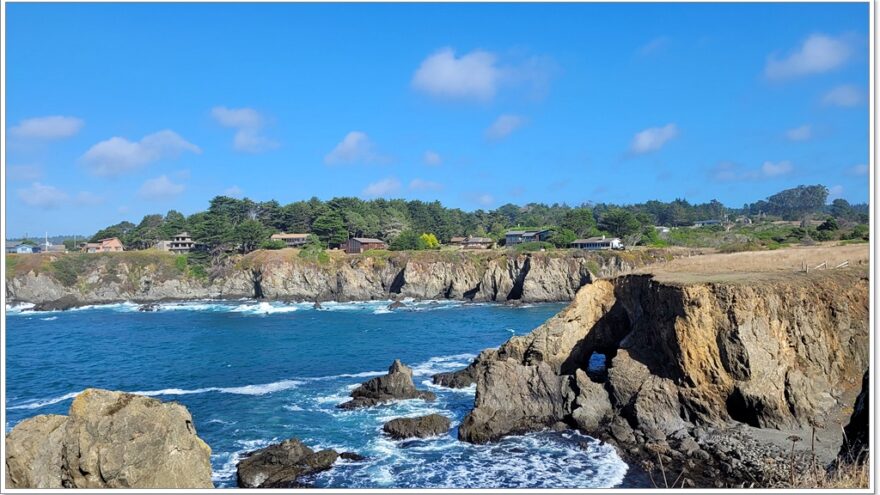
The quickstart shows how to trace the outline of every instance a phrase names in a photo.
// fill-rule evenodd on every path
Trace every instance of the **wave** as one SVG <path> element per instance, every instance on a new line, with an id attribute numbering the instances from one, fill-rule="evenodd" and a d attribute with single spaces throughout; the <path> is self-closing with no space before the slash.
<path id="1" fill-rule="evenodd" d="M 58 397 L 30 402 L 24 404 L 13 406 L 8 406 L 7 409 L 37 409 L 58 403 L 75 398 L 81 391 L 66 394 Z"/>
<path id="2" fill-rule="evenodd" d="M 414 376 L 428 376 L 443 372 L 455 371 L 467 367 L 476 356 L 475 354 L 465 353 L 433 357 L 423 362 L 412 365 L 413 372 Z"/>
<path id="3" fill-rule="evenodd" d="M 56 316 L 50 316 L 52 317 L 40 318 L 41 321 L 52 321 L 57 320 L 58 317 Z"/>

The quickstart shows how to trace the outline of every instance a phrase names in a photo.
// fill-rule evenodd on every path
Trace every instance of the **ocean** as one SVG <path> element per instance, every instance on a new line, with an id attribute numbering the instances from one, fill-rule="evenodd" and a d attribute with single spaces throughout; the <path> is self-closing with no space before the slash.
<path id="1" fill-rule="evenodd" d="M 473 445 L 457 441 L 457 426 L 473 405 L 475 389 L 456 390 L 432 385 L 431 374 L 463 368 L 482 350 L 500 345 L 511 336 L 527 333 L 563 308 L 565 304 L 530 304 L 517 307 L 449 301 L 406 301 L 406 308 L 387 310 L 388 301 L 352 303 L 325 303 L 320 311 L 307 304 L 239 300 L 162 303 L 158 312 L 139 312 L 133 303 L 85 307 L 62 312 L 34 312 L 7 306 L 6 355 L 6 432 L 20 421 L 37 414 L 66 414 L 73 396 L 87 387 L 121 390 L 181 402 L 191 411 L 198 434 L 211 446 L 214 486 L 235 487 L 235 463 L 247 452 L 295 436 L 314 449 L 329 448 L 366 455 L 365 461 L 339 461 L 333 469 L 303 480 L 318 487 L 359 488 L 577 488 L 627 486 L 627 467 L 611 446 L 575 432 L 536 432 L 485 445 Z M 416 386 L 437 393 L 436 402 L 413 400 L 348 412 L 336 408 L 360 382 L 384 373 L 395 358 L 412 367 Z M 440 413 L 451 418 L 453 427 L 447 435 L 430 439 L 393 441 L 382 435 L 382 423 L 397 417 L 430 414 Z"/>

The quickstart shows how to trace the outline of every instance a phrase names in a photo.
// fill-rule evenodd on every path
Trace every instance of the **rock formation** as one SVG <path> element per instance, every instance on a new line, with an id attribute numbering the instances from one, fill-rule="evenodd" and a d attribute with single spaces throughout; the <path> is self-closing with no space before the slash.
<path id="1" fill-rule="evenodd" d="M 444 434 L 449 430 L 451 423 L 447 417 L 439 414 L 431 414 L 429 415 L 412 418 L 397 418 L 387 422 L 383 426 L 383 431 L 392 438 L 397 439 L 402 439 L 415 437 L 422 438 L 436 436 Z"/>
<path id="2" fill-rule="evenodd" d="M 352 400 L 341 404 L 337 407 L 344 409 L 352 409 L 373 406 L 397 400 L 414 399 L 433 400 L 437 397 L 431 392 L 416 389 L 412 379 L 412 369 L 403 364 L 399 360 L 395 360 L 389 368 L 388 374 L 370 379 L 362 384 L 351 393 Z"/>
<path id="3" fill-rule="evenodd" d="M 212 488 L 210 457 L 211 449 L 196 435 L 191 416 L 184 406 L 174 403 L 166 403 L 142 396 L 96 389 L 87 389 L 76 397 L 71 405 L 68 416 L 50 415 L 37 416 L 21 422 L 6 436 L 6 485 L 12 488 Z"/>
<path id="4" fill-rule="evenodd" d="M 641 253 L 518 253 L 504 251 L 393 253 L 386 257 L 357 256 L 333 257 L 325 264 L 302 259 L 283 250 L 273 252 L 256 251 L 213 268 L 209 277 L 196 277 L 176 269 L 172 255 L 156 253 L 149 257 L 120 253 L 98 256 L 76 253 L 64 255 L 28 255 L 43 261 L 25 269 L 23 263 L 7 273 L 5 280 L 9 303 L 35 303 L 38 310 L 66 309 L 80 305 L 127 301 L 146 303 L 171 300 L 214 299 L 252 297 L 271 300 L 326 301 L 376 300 L 402 298 L 495 301 L 519 300 L 525 302 L 570 301 L 580 287 L 596 276 L 607 276 L 627 271 L 652 261 L 652 255 Z M 51 267 L 66 260 L 76 267 L 74 274 L 66 264 L 63 278 Z"/>
<path id="5" fill-rule="evenodd" d="M 331 449 L 327 449 L 316 452 L 294 437 L 279 443 L 247 454 L 237 465 L 237 479 L 239 488 L 291 488 L 306 487 L 299 481 L 300 477 L 330 469 L 339 456 L 337 452 Z"/>
<path id="6" fill-rule="evenodd" d="M 869 456 L 870 413 L 869 408 L 870 382 L 869 377 L 870 369 L 863 374 L 862 387 L 855 401 L 849 422 L 845 428 L 843 442 L 838 457 L 844 462 L 855 462 L 859 463 L 866 462 Z"/>
<path id="7" fill-rule="evenodd" d="M 459 438 L 472 442 L 486 442 L 510 434 L 550 427 L 559 421 L 616 444 L 632 457 L 656 460 L 659 451 L 720 459 L 697 444 L 734 423 L 757 428 L 787 429 L 808 428 L 812 420 L 821 421 L 850 400 L 846 394 L 868 364 L 868 285 L 862 269 L 770 276 L 746 282 L 660 282 L 645 274 L 598 281 L 583 287 L 569 307 L 526 336 L 513 337 L 496 351 L 483 354 L 473 366 L 477 387 L 474 408 L 459 427 Z M 605 354 L 608 367 L 606 380 L 599 383 L 585 373 L 592 353 Z M 727 463 L 708 463 L 707 474 Z M 727 481 L 736 480 L 737 470 L 730 467 Z M 708 435 L 695 434 L 698 428 L 710 428 Z"/>

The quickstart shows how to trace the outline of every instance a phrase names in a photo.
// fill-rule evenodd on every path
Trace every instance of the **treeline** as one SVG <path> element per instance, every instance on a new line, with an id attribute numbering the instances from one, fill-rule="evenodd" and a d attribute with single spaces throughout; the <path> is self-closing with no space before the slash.
<path id="1" fill-rule="evenodd" d="M 578 205 L 530 203 L 523 206 L 507 204 L 496 209 L 468 212 L 455 208 L 446 208 L 439 202 L 376 199 L 368 201 L 349 197 L 335 198 L 325 201 L 314 198 L 282 205 L 275 201 L 258 202 L 221 196 L 212 199 L 207 210 L 187 216 L 173 210 L 164 215 L 158 214 L 147 215 L 137 224 L 125 221 L 101 230 L 92 237 L 92 241 L 109 237 L 119 237 L 128 249 L 144 249 L 183 231 L 188 231 L 195 241 L 213 252 L 237 250 L 247 252 L 262 247 L 280 247 L 268 241 L 271 234 L 278 232 L 314 234 L 313 242 L 328 246 L 339 245 L 351 237 L 376 237 L 397 246 L 410 246 L 423 233 L 433 234 L 440 243 L 447 243 L 451 237 L 473 235 L 503 240 L 504 232 L 512 228 L 554 228 L 553 244 L 565 246 L 576 238 L 607 234 L 629 239 L 630 244 L 643 240 L 649 242 L 656 234 L 655 225 L 674 227 L 690 225 L 699 220 L 732 220 L 741 215 L 766 218 L 797 219 L 819 214 L 831 214 L 841 219 L 867 222 L 867 205 L 851 205 L 841 198 L 826 206 L 828 191 L 824 185 L 795 187 L 739 209 L 729 208 L 716 200 L 696 205 L 680 198 L 670 202 L 652 201 L 633 205 L 593 204 Z"/>

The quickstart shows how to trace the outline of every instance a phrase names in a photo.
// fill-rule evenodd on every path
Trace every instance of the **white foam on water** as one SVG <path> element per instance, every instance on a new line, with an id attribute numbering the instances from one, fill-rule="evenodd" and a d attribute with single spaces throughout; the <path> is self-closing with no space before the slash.
<path id="1" fill-rule="evenodd" d="M 52 321 L 57 320 L 58 317 L 56 316 L 50 316 L 52 317 L 40 318 L 41 321 Z"/>
<path id="2" fill-rule="evenodd" d="M 68 400 L 75 398 L 81 391 L 66 394 L 55 398 L 34 401 L 23 404 L 12 406 L 8 406 L 7 409 L 35 409 L 44 407 Z"/>
<path id="3" fill-rule="evenodd" d="M 18 315 L 31 310 L 36 305 L 32 303 L 20 303 L 22 304 L 10 305 L 5 306 L 7 316 L 12 315 Z"/>
<path id="4" fill-rule="evenodd" d="M 296 412 L 305 410 L 300 406 L 296 404 L 288 404 L 283 406 L 283 409 L 290 411 Z"/>
<path id="5" fill-rule="evenodd" d="M 278 314 L 294 312 L 299 309 L 294 305 L 286 305 L 278 303 L 260 302 L 255 304 L 243 304 L 230 309 L 231 312 L 245 313 L 249 314 L 262 315 Z"/>
<path id="6" fill-rule="evenodd" d="M 261 439 L 253 440 L 240 440 L 236 441 L 237 445 L 244 448 L 233 452 L 211 454 L 212 466 L 217 464 L 217 461 L 221 462 L 220 468 L 212 471 L 212 480 L 215 484 L 222 482 L 228 482 L 234 479 L 237 473 L 237 467 L 238 463 L 245 454 L 254 450 L 266 447 L 273 443 L 278 442 L 274 438 L 270 440 Z"/>
<path id="7" fill-rule="evenodd" d="M 431 389 L 447 392 L 457 393 L 470 395 L 474 395 L 476 391 L 476 384 L 473 384 L 467 387 L 459 388 L 453 388 L 435 384 L 431 380 L 427 379 L 421 382 L 421 384 Z"/>
<path id="8" fill-rule="evenodd" d="M 414 376 L 428 376 L 443 372 L 455 371 L 467 367 L 477 355 L 473 354 L 464 353 L 458 354 L 433 357 L 424 362 L 412 365 L 412 368 Z"/>
<path id="9" fill-rule="evenodd" d="M 373 310 L 372 314 L 376 315 L 383 314 L 388 314 L 393 313 L 393 311 L 389 309 L 385 308 L 380 308 Z"/>

